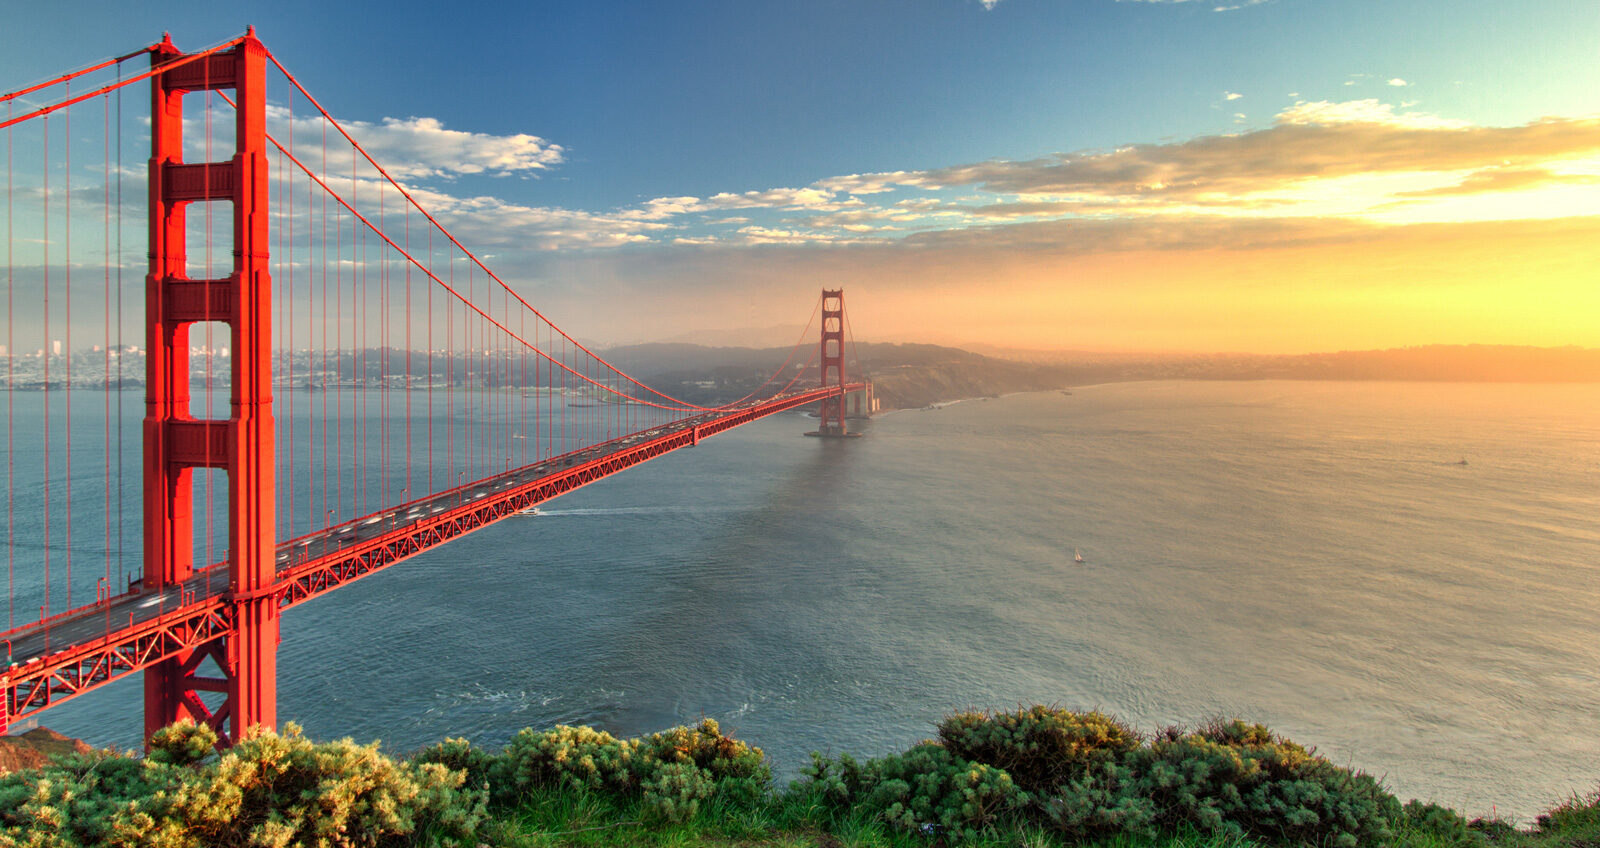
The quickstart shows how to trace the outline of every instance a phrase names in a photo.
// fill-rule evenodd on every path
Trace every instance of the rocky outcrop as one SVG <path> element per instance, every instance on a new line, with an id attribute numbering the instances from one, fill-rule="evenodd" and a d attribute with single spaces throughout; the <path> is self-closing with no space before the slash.
<path id="1" fill-rule="evenodd" d="M 68 737 L 44 727 L 39 727 L 19 735 L 0 737 L 0 774 L 8 774 L 19 770 L 42 767 L 55 755 L 73 753 L 89 753 L 94 749 L 82 741 Z"/>

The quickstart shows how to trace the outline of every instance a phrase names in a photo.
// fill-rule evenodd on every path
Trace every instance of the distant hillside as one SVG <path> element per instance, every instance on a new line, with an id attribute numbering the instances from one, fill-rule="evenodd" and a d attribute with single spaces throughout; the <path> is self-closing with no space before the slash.
<path id="1" fill-rule="evenodd" d="M 1246 354 L 1159 354 L 1070 352 L 1045 352 L 1026 362 L 935 345 L 862 343 L 855 348 L 859 362 L 852 374 L 870 375 L 883 408 L 915 408 L 942 401 L 1097 383 L 1160 379 L 1219 380 L 1293 379 L 1489 382 L 1600 382 L 1600 349 L 1478 345 L 1458 346 L 1440 345 L 1373 351 L 1353 351 L 1285 356 Z M 754 389 L 790 357 L 790 348 L 705 347 L 687 344 L 651 344 L 613 348 L 604 353 L 615 364 L 686 400 L 699 403 L 727 402 Z M 803 349 L 788 365 L 795 369 L 811 351 Z"/>
<path id="2" fill-rule="evenodd" d="M 40 727 L 18 735 L 0 737 L 0 774 L 7 774 L 25 769 L 40 768 L 50 761 L 51 756 L 72 753 L 88 753 L 93 749 L 80 740 L 70 738 L 44 727 Z"/>
<path id="3" fill-rule="evenodd" d="M 863 373 L 870 376 L 884 409 L 918 407 L 944 400 L 1060 387 L 1067 379 L 1060 368 L 997 359 L 953 348 L 915 344 L 859 344 L 855 350 L 860 361 L 852 366 L 851 378 Z M 651 344 L 613 348 L 605 352 L 606 358 L 626 371 L 643 375 L 646 382 L 694 403 L 727 402 L 753 390 L 784 363 L 792 351 L 788 348 L 703 347 L 685 344 Z M 789 369 L 803 365 L 810 350 L 804 350 L 790 362 Z"/>

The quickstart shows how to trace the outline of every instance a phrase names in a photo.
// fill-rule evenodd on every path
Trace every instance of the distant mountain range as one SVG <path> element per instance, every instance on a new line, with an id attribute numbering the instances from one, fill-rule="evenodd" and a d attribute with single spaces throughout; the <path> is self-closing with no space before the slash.
<path id="1" fill-rule="evenodd" d="M 1162 379 L 1233 380 L 1277 379 L 1490 382 L 1600 382 L 1600 348 L 1487 345 L 1436 345 L 1380 350 L 1293 355 L 1104 353 L 1081 351 L 1038 352 L 1010 351 L 1003 357 L 933 344 L 857 344 L 860 371 L 871 378 L 884 408 L 910 408 L 948 400 L 1107 382 Z M 675 394 L 687 391 L 689 400 L 716 400 L 752 388 L 784 362 L 790 348 L 707 347 L 689 344 L 653 344 L 610 348 L 604 353 L 612 362 Z"/>

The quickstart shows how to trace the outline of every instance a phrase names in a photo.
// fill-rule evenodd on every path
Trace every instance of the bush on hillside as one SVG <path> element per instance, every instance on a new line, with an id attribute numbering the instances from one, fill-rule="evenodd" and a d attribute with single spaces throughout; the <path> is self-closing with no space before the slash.
<path id="1" fill-rule="evenodd" d="M 112 844 L 118 824 L 137 811 L 140 802 L 171 784 L 160 770 L 147 769 L 140 761 L 114 752 L 100 751 L 58 758 L 42 768 L 15 772 L 0 778 L 0 846 L 66 846 Z"/>
<path id="2" fill-rule="evenodd" d="M 1043 824 L 1077 840 L 1101 839 L 1122 835 L 1146 836 L 1154 832 L 1159 812 L 1144 780 L 1129 765 L 1106 761 L 1080 777 L 1070 780 L 1053 791 L 1035 796 L 1034 810 L 1043 816 Z"/>
<path id="3" fill-rule="evenodd" d="M 490 784 L 490 771 L 498 759 L 495 755 L 474 746 L 465 738 L 447 738 L 442 742 L 419 751 L 410 758 L 414 764 L 438 763 L 453 771 L 459 771 L 465 774 L 464 785 L 473 788 L 488 788 Z"/>
<path id="4" fill-rule="evenodd" d="M 376 745 L 358 746 L 348 740 L 313 744 L 291 723 L 282 735 L 263 733 L 251 736 L 218 758 L 209 756 L 216 737 L 206 726 L 178 724 L 152 737 L 149 758 L 106 753 L 69 758 L 42 770 L 11 775 L 0 781 L 0 819 L 6 826 L 0 845 L 78 846 L 114 844 L 193 848 L 221 845 L 286 846 L 373 846 L 418 844 L 419 836 L 435 844 L 465 842 L 485 815 L 483 791 L 461 790 L 463 775 L 436 764 L 397 763 L 377 752 Z"/>
<path id="5" fill-rule="evenodd" d="M 1024 806 L 1029 798 L 1003 769 L 958 758 L 938 743 L 922 743 L 901 754 L 861 762 L 846 755 L 834 760 L 815 754 L 800 790 L 811 793 L 815 803 L 837 813 L 863 813 L 896 827 L 917 832 L 928 826 L 972 840 Z"/>
<path id="6" fill-rule="evenodd" d="M 1392 823 L 1401 817 L 1400 803 L 1371 776 L 1341 768 L 1290 741 L 1273 735 L 1263 726 L 1234 722 L 1221 728 L 1211 728 L 1173 740 L 1159 740 L 1128 759 L 1168 826 L 1191 825 L 1203 831 L 1252 836 L 1280 843 L 1330 845 L 1345 848 L 1386 843 L 1392 839 Z"/>
<path id="7" fill-rule="evenodd" d="M 1080 713 L 1054 707 L 1036 705 L 1013 712 L 963 712 L 952 715 L 938 726 L 939 740 L 954 756 L 1005 770 L 1022 789 L 1033 794 L 1050 792 L 1073 780 L 1085 778 L 1107 763 L 1115 763 L 1142 743 L 1138 733 L 1114 718 L 1097 711 Z"/>
<path id="8" fill-rule="evenodd" d="M 589 727 L 558 726 L 548 731 L 521 730 L 499 755 L 472 747 L 466 740 L 453 739 L 419 752 L 414 761 L 436 763 L 464 772 L 470 785 L 488 785 L 496 805 L 513 806 L 531 793 L 548 790 L 607 793 L 642 800 L 649 818 L 677 822 L 693 817 L 701 808 L 701 802 L 713 799 L 749 807 L 770 789 L 771 772 L 760 750 L 723 734 L 715 721 L 708 719 L 693 727 L 677 727 L 636 739 L 622 739 Z"/>
<path id="9" fill-rule="evenodd" d="M 633 759 L 637 741 L 620 740 L 608 733 L 591 728 L 559 725 L 552 730 L 537 732 L 528 727 L 519 731 L 504 751 L 490 767 L 489 772 L 496 799 L 510 804 L 533 790 L 555 788 L 630 793 L 637 789 L 638 783 L 633 767 Z"/>
<path id="10" fill-rule="evenodd" d="M 1411 800 L 1402 807 L 1402 821 L 1396 823 L 1415 833 L 1427 837 L 1433 844 L 1447 848 L 1462 848 L 1483 844 L 1484 835 L 1471 829 L 1468 821 L 1456 811 L 1437 804 Z"/>
<path id="11" fill-rule="evenodd" d="M 694 781 L 712 788 L 708 798 L 714 796 L 734 805 L 749 806 L 769 790 L 771 782 L 771 771 L 761 750 L 721 733 L 718 723 L 711 719 L 705 719 L 693 728 L 681 726 L 638 739 L 634 763 L 643 783 L 663 786 L 661 772 L 668 766 L 692 768 L 702 775 Z M 676 785 L 689 781 L 687 777 L 674 777 L 669 783 Z"/>
<path id="12" fill-rule="evenodd" d="M 1258 838 L 1278 844 L 1326 845 L 1347 848 L 1388 843 L 1402 814 L 1400 804 L 1371 777 L 1339 767 L 1258 724 L 1215 720 L 1190 733 L 1170 728 L 1147 743 L 1123 723 L 1098 712 L 1081 713 L 1036 705 L 1012 713 L 958 713 L 939 725 L 939 741 L 919 745 L 903 754 L 861 762 L 844 755 L 835 760 L 815 756 L 801 788 L 827 810 L 863 813 L 911 830 L 931 823 L 958 833 L 978 833 L 1012 813 L 1078 840 L 1192 830 L 1224 836 Z"/>

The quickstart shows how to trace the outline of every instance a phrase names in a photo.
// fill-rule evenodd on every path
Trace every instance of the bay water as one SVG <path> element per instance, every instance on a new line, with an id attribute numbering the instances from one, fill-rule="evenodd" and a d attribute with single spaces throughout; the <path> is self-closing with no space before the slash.
<path id="1" fill-rule="evenodd" d="M 520 728 L 580 722 L 630 736 L 708 717 L 767 752 L 781 776 L 794 776 L 813 750 L 880 756 L 929 737 L 947 712 L 1044 703 L 1112 711 L 1144 731 L 1224 716 L 1262 722 L 1340 763 L 1379 775 L 1396 794 L 1524 820 L 1562 799 L 1600 787 L 1600 386 L 1265 382 L 1135 382 L 1013 396 L 882 415 L 853 440 L 804 439 L 814 420 L 784 414 L 737 429 L 545 504 L 545 515 L 511 519 L 285 613 L 279 663 L 279 716 L 318 738 L 355 737 L 400 753 L 455 735 L 498 748 Z M 42 723 L 98 744 L 138 745 L 141 684 L 134 678 L 51 710 Z"/>

